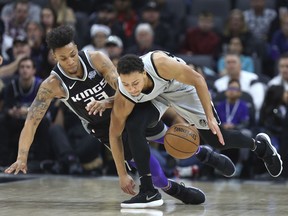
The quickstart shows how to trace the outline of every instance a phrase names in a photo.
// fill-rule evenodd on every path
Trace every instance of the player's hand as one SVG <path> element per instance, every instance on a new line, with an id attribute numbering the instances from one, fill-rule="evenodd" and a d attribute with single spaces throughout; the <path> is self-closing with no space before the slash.
<path id="1" fill-rule="evenodd" d="M 224 139 L 220 129 L 218 125 L 218 123 L 217 123 L 215 118 L 211 119 L 213 120 L 208 120 L 208 125 L 214 135 L 217 135 L 219 142 L 223 145 L 225 145 Z"/>
<path id="2" fill-rule="evenodd" d="M 17 161 L 15 162 L 9 167 L 5 170 L 5 173 L 10 174 L 14 172 L 15 175 L 19 173 L 19 171 L 22 171 L 25 175 L 27 172 L 27 160 L 17 159 Z"/>
<path id="3" fill-rule="evenodd" d="M 135 189 L 135 183 L 133 179 L 130 175 L 126 174 L 128 175 L 126 175 L 119 177 L 119 180 L 120 186 L 123 191 L 124 192 L 131 195 L 136 195 L 136 193 L 134 189 Z"/>
<path id="4" fill-rule="evenodd" d="M 102 113 L 106 110 L 107 106 L 107 101 L 105 100 L 98 101 L 94 100 L 96 101 L 92 101 L 87 104 L 86 109 L 87 110 L 89 115 L 96 115 L 98 112 L 101 117 L 102 115 Z"/>

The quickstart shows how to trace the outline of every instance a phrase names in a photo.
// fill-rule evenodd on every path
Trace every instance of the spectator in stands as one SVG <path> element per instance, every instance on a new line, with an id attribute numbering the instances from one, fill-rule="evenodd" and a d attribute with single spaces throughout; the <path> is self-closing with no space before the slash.
<path id="1" fill-rule="evenodd" d="M 273 85 L 268 88 L 268 89 L 266 93 L 262 108 L 261 109 L 260 115 L 259 124 L 267 134 L 269 134 L 273 143 L 277 150 L 281 149 L 281 145 L 286 145 L 286 143 L 281 143 L 281 137 L 283 132 L 286 133 L 288 132 L 283 131 L 283 128 L 285 116 L 288 110 L 287 111 L 286 107 L 288 103 L 288 91 L 285 92 L 284 86 L 280 85 Z"/>
<path id="2" fill-rule="evenodd" d="M 52 8 L 48 6 L 47 7 L 43 7 L 41 11 L 41 20 L 40 22 L 42 26 L 44 32 L 44 36 L 53 28 L 57 27 L 57 15 L 53 8 Z"/>
<path id="3" fill-rule="evenodd" d="M 21 36 L 19 36 L 13 40 L 13 46 L 11 52 L 11 56 L 9 60 L 7 60 L 3 61 L 3 65 L 0 68 L 0 78 L 9 80 L 12 76 L 16 74 L 20 60 L 24 58 L 25 57 L 29 57 L 31 54 L 31 49 L 26 38 Z"/>
<path id="4" fill-rule="evenodd" d="M 139 20 L 139 18 L 136 11 L 134 9 L 132 4 L 132 0 L 114 0 L 114 6 L 116 10 L 117 18 L 117 20 L 121 23 L 123 31 L 124 31 L 124 37 L 127 39 L 124 41 L 125 47 L 127 47 L 131 46 L 135 43 L 134 36 L 134 31 Z"/>
<path id="5" fill-rule="evenodd" d="M 279 74 L 273 78 L 273 79 L 269 81 L 268 86 L 277 85 L 283 85 L 285 89 L 285 91 L 288 91 L 288 54 L 284 54 L 279 58 L 278 63 L 278 68 Z"/>
<path id="6" fill-rule="evenodd" d="M 109 57 L 115 66 L 117 66 L 118 61 L 121 56 L 122 56 L 123 52 L 123 45 L 122 41 L 118 36 L 114 35 L 110 35 L 107 39 L 105 45 L 106 50 Z"/>
<path id="7" fill-rule="evenodd" d="M 6 34 L 14 39 L 15 38 L 18 36 L 26 36 L 26 31 L 25 31 L 27 23 L 28 23 L 29 19 L 28 13 L 29 7 L 28 1 L 24 0 L 20 0 L 13 4 L 13 10 L 11 19 L 8 19 L 5 24 L 6 28 Z"/>
<path id="8" fill-rule="evenodd" d="M 105 48 L 105 44 L 107 39 L 111 33 L 111 31 L 109 27 L 105 25 L 99 24 L 93 24 L 90 30 L 91 42 L 91 44 L 89 44 L 83 47 L 82 50 L 99 51 L 103 52 L 103 53 L 107 54 L 107 52 Z"/>
<path id="9" fill-rule="evenodd" d="M 273 60 L 277 60 L 280 56 L 280 55 L 285 53 L 288 52 L 288 46 L 287 42 L 288 36 L 288 15 L 287 15 L 283 17 L 281 21 L 281 28 L 276 31 L 272 36 L 272 38 L 270 46 L 270 53 L 269 51 L 270 56 Z"/>
<path id="10" fill-rule="evenodd" d="M 1 143 L 2 147 L 6 145 L 6 151 L 7 155 L 3 155 L 8 159 L 4 161 L 8 164 L 7 165 L 16 159 L 18 148 L 18 140 L 22 129 L 24 125 L 28 109 L 35 97 L 42 80 L 36 77 L 35 76 L 36 69 L 33 60 L 29 57 L 20 59 L 18 68 L 19 76 L 11 81 L 4 89 L 2 98 L 4 102 L 3 113 L 4 111 L 5 116 L 2 120 L 0 128 Z M 45 117 L 37 130 L 29 157 L 30 162 L 37 161 L 38 166 L 37 170 L 40 170 L 39 162 L 50 157 L 49 142 L 48 143 L 49 137 L 48 132 L 50 121 L 47 117 Z"/>
<path id="11" fill-rule="evenodd" d="M 41 9 L 40 6 L 28 0 L 18 0 L 14 1 L 10 2 L 12 3 L 5 4 L 1 11 L 1 18 L 5 23 L 9 23 L 11 20 L 16 18 L 17 21 L 20 18 L 21 21 L 23 19 L 19 17 L 26 17 L 26 6 L 28 9 L 27 14 L 27 18 L 28 20 L 32 20 L 38 22 L 40 21 L 40 13 Z M 17 7 L 17 11 L 16 9 Z"/>
<path id="12" fill-rule="evenodd" d="M 221 121 L 221 125 L 228 130 L 235 130 L 235 129 L 239 130 L 246 135 L 252 137 L 252 133 L 250 129 L 249 131 L 250 121 L 249 108 L 247 102 L 241 98 L 242 91 L 241 90 L 241 86 L 239 80 L 235 79 L 231 79 L 228 83 L 228 87 L 225 92 L 225 99 L 217 103 L 216 108 L 217 112 Z M 249 150 L 245 149 L 235 149 L 231 150 L 226 150 L 221 152 L 229 156 L 236 165 L 236 171 L 235 176 L 240 176 L 242 170 L 244 165 L 244 162 L 248 160 L 249 154 Z"/>
<path id="13" fill-rule="evenodd" d="M 195 55 L 211 55 L 215 56 L 219 53 L 220 39 L 220 38 L 214 30 L 213 32 L 213 14 L 212 14 L 208 12 L 203 12 L 199 14 L 198 21 L 198 26 L 195 28 L 188 28 L 185 36 L 183 44 L 181 47 L 180 52 L 184 54 Z"/>
<path id="14" fill-rule="evenodd" d="M 155 44 L 154 43 L 154 32 L 150 24 L 146 23 L 141 23 L 137 25 L 135 32 L 136 45 L 129 47 L 124 51 L 127 53 L 132 53 L 137 55 L 141 55 L 145 54 L 150 51 L 156 50 L 160 50 L 162 49 L 159 45 Z"/>
<path id="15" fill-rule="evenodd" d="M 241 69 L 246 71 L 254 73 L 254 65 L 252 57 L 249 56 L 244 53 L 245 42 L 240 39 L 242 38 L 236 37 L 232 37 L 229 42 L 227 50 L 230 53 L 234 53 L 238 55 L 239 55 L 241 62 Z M 218 61 L 217 65 L 218 73 L 222 74 L 225 73 L 225 65 L 224 56 L 222 56 Z"/>
<path id="16" fill-rule="evenodd" d="M 171 52 L 175 51 L 177 43 L 174 39 L 173 31 L 171 31 L 171 26 L 170 26 L 165 23 L 160 19 L 161 15 L 160 8 L 157 3 L 158 2 L 152 1 L 148 1 L 142 10 L 141 17 L 142 18 L 141 22 L 145 23 L 149 23 L 153 29 L 154 33 L 154 43 L 166 48 L 168 50 L 167 51 Z M 165 34 L 162 33 L 165 32 Z"/>
<path id="17" fill-rule="evenodd" d="M 254 46 L 255 40 L 252 34 L 249 30 L 245 22 L 244 16 L 242 11 L 238 9 L 232 9 L 227 20 L 227 23 L 222 34 L 222 40 L 223 50 L 225 51 L 228 44 L 232 37 L 237 37 L 241 38 L 242 41 L 246 41 L 247 42 L 246 47 L 246 52 L 247 54 L 251 54 L 254 52 L 255 48 Z"/>
<path id="18" fill-rule="evenodd" d="M 268 32 L 270 27 L 270 25 L 277 15 L 276 11 L 274 9 L 266 8 L 265 5 L 265 0 L 251 0 L 250 4 L 251 8 L 245 11 L 244 12 L 245 21 L 247 25 L 249 30 L 257 40 L 264 41 L 266 41 L 268 36 Z"/>
<path id="19" fill-rule="evenodd" d="M 229 53 L 230 54 L 226 54 L 225 59 L 225 69 L 227 73 L 226 75 L 216 80 L 214 84 L 215 89 L 219 92 L 225 91 L 228 87 L 229 80 L 234 79 L 239 80 L 241 87 L 242 90 L 248 93 L 252 96 L 257 113 L 256 114 L 256 118 L 258 115 L 258 113 L 262 105 L 264 98 L 265 90 L 266 86 L 262 83 L 258 82 L 258 75 L 245 71 L 241 70 L 241 63 L 240 59 L 238 55 Z"/>
<path id="20" fill-rule="evenodd" d="M 56 11 L 57 17 L 57 25 L 62 25 L 67 24 L 71 25 L 75 27 L 76 22 L 76 18 L 73 9 L 67 6 L 67 0 L 49 0 L 50 6 L 52 8 Z"/>
<path id="21" fill-rule="evenodd" d="M 102 158 L 100 156 L 102 144 L 96 142 L 95 144 L 95 139 L 92 135 L 88 135 L 83 127 L 81 122 L 77 116 L 63 104 L 59 101 L 57 101 L 54 106 L 56 113 L 55 119 L 52 124 L 50 130 L 51 144 L 52 150 L 57 158 L 55 162 L 50 161 L 46 161 L 42 163 L 43 168 L 53 173 L 58 174 L 82 174 L 86 173 L 99 175 L 100 174 L 97 170 L 101 168 L 103 163 Z"/>
<path id="22" fill-rule="evenodd" d="M 33 60 L 35 64 L 36 68 L 36 76 L 43 78 L 46 76 L 41 76 L 45 68 L 45 62 L 47 59 L 49 49 L 48 48 L 45 42 L 44 33 L 42 26 L 38 23 L 33 21 L 30 21 L 27 25 L 27 36 L 28 42 L 31 48 L 31 57 Z"/>
<path id="23" fill-rule="evenodd" d="M 122 39 L 124 47 L 126 44 L 124 30 L 121 23 L 117 20 L 117 13 L 115 8 L 113 4 L 107 3 L 104 4 L 99 6 L 99 10 L 93 13 L 89 16 L 89 23 L 91 27 L 94 24 L 100 24 L 108 26 L 111 30 L 111 34 L 114 35 L 116 35 Z"/>

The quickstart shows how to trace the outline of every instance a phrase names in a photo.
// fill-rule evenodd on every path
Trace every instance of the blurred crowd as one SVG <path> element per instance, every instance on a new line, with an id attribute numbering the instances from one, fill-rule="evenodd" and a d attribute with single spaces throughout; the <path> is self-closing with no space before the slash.
<path id="1" fill-rule="evenodd" d="M 56 63 L 45 41 L 46 34 L 53 28 L 65 24 L 73 26 L 76 31 L 75 41 L 79 50 L 97 50 L 107 54 L 116 66 L 121 56 L 127 53 L 141 55 L 154 50 L 165 50 L 181 58 L 205 77 L 215 106 L 223 125 L 227 129 L 237 129 L 252 137 L 261 131 L 269 134 L 284 163 L 283 178 L 288 177 L 288 16 L 288 0 L 282 0 L 128 0 L 5 0 L 0 2 L 1 12 L 0 33 L 2 64 L 0 71 L 0 167 L 4 168 L 16 160 L 18 139 L 29 108 L 43 79 L 49 76 L 51 70 Z M 63 105 L 61 101 L 55 100 L 38 128 L 29 156 L 28 168 L 30 172 L 79 175 L 116 175 L 115 167 L 109 150 L 86 132 L 77 117 Z M 151 150 L 159 159 L 167 175 L 192 178 L 217 177 L 217 173 L 202 165 L 195 159 L 176 160 L 167 155 L 162 145 L 151 143 Z M 235 177 L 254 179 L 266 173 L 263 166 L 255 156 L 244 150 L 229 150 L 222 152 L 231 158 L 236 165 L 237 171 Z"/>

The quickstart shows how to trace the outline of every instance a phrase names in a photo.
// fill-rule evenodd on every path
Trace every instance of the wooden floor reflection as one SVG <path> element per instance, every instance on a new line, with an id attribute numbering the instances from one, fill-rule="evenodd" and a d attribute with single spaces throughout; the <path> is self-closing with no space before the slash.
<path id="1" fill-rule="evenodd" d="M 0 215 L 6 216 L 32 216 L 37 215 L 46 216 L 50 215 L 79 216 L 111 216 L 117 215 L 126 216 L 157 216 L 170 215 L 185 216 L 189 215 L 194 216 L 239 216 L 237 215 L 266 216 L 270 215 L 277 216 L 288 215 L 288 186 L 287 182 L 281 182 L 266 181 L 268 182 L 227 180 L 210 182 L 192 182 L 184 180 L 185 185 L 192 185 L 201 189 L 206 193 L 206 202 L 199 206 L 185 205 L 163 193 L 164 204 L 162 207 L 151 209 L 120 209 L 120 202 L 130 197 L 119 190 L 117 178 L 112 177 L 90 178 L 86 178 L 63 176 L 35 175 L 9 176 L 4 174 L 0 174 Z"/>

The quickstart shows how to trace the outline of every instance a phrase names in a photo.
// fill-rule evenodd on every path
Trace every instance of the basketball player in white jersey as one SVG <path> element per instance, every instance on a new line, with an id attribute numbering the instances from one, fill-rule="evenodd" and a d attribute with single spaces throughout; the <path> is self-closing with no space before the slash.
<path id="1" fill-rule="evenodd" d="M 203 77 L 185 64 L 183 60 L 162 51 L 154 51 L 140 57 L 133 55 L 127 55 L 122 57 L 118 63 L 117 70 L 120 76 L 111 116 L 110 131 L 109 135 L 112 152 L 118 173 L 121 188 L 124 192 L 129 193 L 133 190 L 133 183 L 125 170 L 121 137 L 127 119 L 131 120 L 130 116 L 133 115 L 134 109 L 140 104 L 151 100 L 154 105 L 156 114 L 148 121 L 143 108 L 143 118 L 142 122 L 135 120 L 135 128 L 130 127 L 130 143 L 134 143 L 130 147 L 133 157 L 138 168 L 139 173 L 143 173 L 140 177 L 140 192 L 129 200 L 123 202 L 128 205 L 145 202 L 145 197 L 148 192 L 146 184 L 150 186 L 151 176 L 147 159 L 149 156 L 148 146 L 143 133 L 143 122 L 155 123 L 169 107 L 173 107 L 179 115 L 189 123 L 195 125 L 198 129 L 201 137 L 210 145 L 218 149 L 241 148 L 248 148 L 255 152 L 258 157 L 262 159 L 270 175 L 276 177 L 280 175 L 282 171 L 282 163 L 281 158 L 272 144 L 268 135 L 263 133 L 258 134 L 255 139 L 245 136 L 238 131 L 227 131 L 222 128 L 216 112 L 211 102 L 210 97 L 206 83 Z M 150 109 L 148 114 L 152 116 Z M 146 191 L 141 189 L 146 187 Z"/>
<path id="2" fill-rule="evenodd" d="M 107 56 L 100 52 L 78 51 L 77 46 L 74 42 L 74 29 L 70 26 L 59 26 L 49 32 L 46 39 L 48 46 L 52 49 L 54 58 L 57 62 L 50 75 L 40 86 L 37 95 L 29 109 L 24 127 L 21 132 L 19 141 L 18 154 L 16 161 L 5 170 L 7 174 L 22 172 L 27 173 L 27 161 L 31 144 L 38 126 L 54 98 L 59 98 L 80 118 L 86 130 L 97 138 L 96 142 L 100 142 L 109 146 L 109 129 L 111 108 L 113 104 L 112 98 L 118 85 L 117 82 L 118 74 L 113 64 Z M 188 187 L 167 179 L 157 159 L 152 154 L 150 162 L 152 173 L 153 183 L 157 188 L 165 189 L 166 193 L 186 204 L 199 204 L 205 202 L 205 197 L 204 193 L 196 188 Z M 153 107 L 149 101 L 140 106 L 138 110 L 134 108 L 134 116 L 131 114 L 131 122 L 128 120 L 129 127 L 134 127 L 133 122 L 142 120 L 142 109 L 146 110 L 150 108 L 153 115 Z M 127 133 L 123 133 L 123 138 L 125 154 L 125 159 L 133 165 L 130 150 L 128 144 L 130 139 Z M 157 195 L 158 200 L 152 203 L 155 194 L 152 194 L 144 205 L 138 205 L 143 208 L 150 205 L 161 205 L 163 202 L 161 195 Z M 160 124 L 156 123 L 147 129 L 147 135 L 149 130 L 149 136 L 154 136 L 163 130 Z M 212 154 L 206 151 L 209 160 L 212 158 L 223 158 L 221 155 Z M 224 162 L 229 162 L 224 157 Z M 157 129 L 160 125 L 160 130 Z"/>

